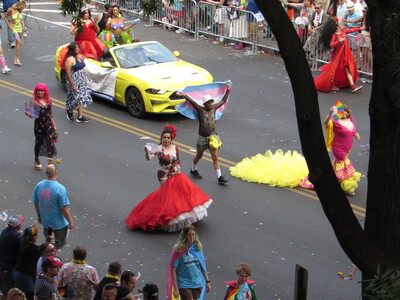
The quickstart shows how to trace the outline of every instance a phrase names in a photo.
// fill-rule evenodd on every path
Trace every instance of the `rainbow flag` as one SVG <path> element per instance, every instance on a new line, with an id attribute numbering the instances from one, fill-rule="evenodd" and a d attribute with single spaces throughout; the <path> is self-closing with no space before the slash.
<path id="1" fill-rule="evenodd" d="M 201 106 L 203 106 L 202 99 L 207 94 L 214 98 L 214 103 L 221 101 L 225 94 L 227 89 L 226 82 L 214 82 L 212 83 L 195 86 L 188 86 L 181 90 L 183 92 L 188 95 L 194 100 Z M 176 106 L 177 111 L 187 117 L 191 119 L 198 120 L 198 113 L 189 101 L 184 101 Z M 228 101 L 216 110 L 215 120 L 219 120 L 226 109 Z M 228 82 L 232 88 L 232 83 L 229 79 Z"/>

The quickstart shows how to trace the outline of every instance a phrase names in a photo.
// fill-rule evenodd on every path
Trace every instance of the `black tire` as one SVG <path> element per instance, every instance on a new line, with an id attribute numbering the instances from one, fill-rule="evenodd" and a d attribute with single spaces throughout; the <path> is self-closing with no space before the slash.
<path id="1" fill-rule="evenodd" d="M 135 87 L 130 87 L 126 92 L 125 96 L 125 100 L 126 106 L 129 112 L 132 116 L 137 118 L 141 118 L 145 117 L 146 113 L 145 107 L 142 95 L 139 90 Z"/>
<path id="2" fill-rule="evenodd" d="M 61 82 L 65 91 L 67 91 L 67 86 L 66 81 L 68 80 L 67 77 L 65 70 L 61 70 L 61 76 L 60 74 L 61 80 Z"/>

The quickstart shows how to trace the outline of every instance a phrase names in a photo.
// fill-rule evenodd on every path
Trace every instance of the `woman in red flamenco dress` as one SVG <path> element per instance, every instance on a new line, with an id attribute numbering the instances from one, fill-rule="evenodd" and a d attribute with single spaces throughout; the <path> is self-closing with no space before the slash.
<path id="1" fill-rule="evenodd" d="M 354 60 L 353 54 L 349 46 L 348 40 L 346 35 L 349 33 L 355 32 L 360 30 L 360 28 L 346 29 L 342 29 L 338 22 L 338 18 L 333 19 L 329 19 L 322 29 L 320 37 L 320 42 L 323 48 L 327 50 L 333 48 L 331 59 L 332 61 L 320 68 L 322 72 L 318 77 L 314 78 L 315 87 L 318 91 L 330 93 L 330 90 L 338 90 L 339 88 L 350 87 L 352 94 L 362 88 L 362 86 L 357 86 L 356 83 L 358 79 L 358 73 L 356 64 Z"/>
<path id="2" fill-rule="evenodd" d="M 153 157 L 157 156 L 159 160 L 159 166 L 157 174 L 158 179 L 161 185 L 160 188 L 150 194 L 136 206 L 125 220 L 126 226 L 133 230 L 141 229 L 146 231 L 161 230 L 172 232 L 182 229 L 185 225 L 194 223 L 200 220 L 207 215 L 207 209 L 213 200 L 190 181 L 190 180 L 185 174 L 181 173 L 178 147 L 172 143 L 176 136 L 176 128 L 172 125 L 166 125 L 162 131 L 159 145 L 147 143 L 145 149 L 146 155 L 146 159 L 150 161 Z"/>
<path id="3" fill-rule="evenodd" d="M 87 58 L 91 58 L 99 61 L 102 56 L 103 51 L 106 47 L 104 43 L 97 37 L 97 33 L 101 30 L 98 26 L 97 22 L 93 21 L 90 10 L 88 9 L 83 9 L 79 14 L 79 18 L 81 22 L 82 26 L 82 32 L 79 32 L 79 28 L 75 22 L 72 22 L 70 33 L 76 36 L 74 41 L 79 45 L 81 55 Z"/>

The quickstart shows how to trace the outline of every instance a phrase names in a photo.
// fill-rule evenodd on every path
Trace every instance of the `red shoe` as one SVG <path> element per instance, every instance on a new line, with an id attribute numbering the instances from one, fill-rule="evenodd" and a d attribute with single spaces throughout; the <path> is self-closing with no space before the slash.
<path id="1" fill-rule="evenodd" d="M 331 89 L 333 91 L 337 91 L 340 89 L 334 84 L 332 84 Z"/>
<path id="2" fill-rule="evenodd" d="M 354 84 L 354 85 L 349 88 L 351 88 L 350 92 L 353 93 L 354 93 L 361 89 L 363 86 L 358 86 Z"/>

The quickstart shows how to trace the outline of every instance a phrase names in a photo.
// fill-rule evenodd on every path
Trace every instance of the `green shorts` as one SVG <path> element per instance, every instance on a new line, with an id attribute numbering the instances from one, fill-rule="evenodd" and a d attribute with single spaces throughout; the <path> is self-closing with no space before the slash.
<path id="1" fill-rule="evenodd" d="M 210 149 L 209 142 L 209 137 L 198 136 L 198 137 L 196 145 L 197 153 L 203 152 L 208 149 Z"/>

